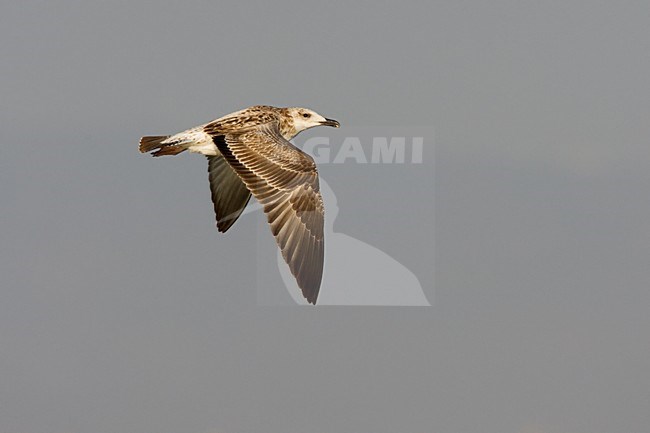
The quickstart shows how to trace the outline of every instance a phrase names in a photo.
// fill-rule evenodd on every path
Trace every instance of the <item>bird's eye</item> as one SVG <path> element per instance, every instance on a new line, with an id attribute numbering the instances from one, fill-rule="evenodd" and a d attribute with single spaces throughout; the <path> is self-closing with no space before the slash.
<path id="1" fill-rule="evenodd" d="M 303 118 L 307 118 L 311 117 L 311 114 L 307 113 L 304 113 L 302 114 Z"/>

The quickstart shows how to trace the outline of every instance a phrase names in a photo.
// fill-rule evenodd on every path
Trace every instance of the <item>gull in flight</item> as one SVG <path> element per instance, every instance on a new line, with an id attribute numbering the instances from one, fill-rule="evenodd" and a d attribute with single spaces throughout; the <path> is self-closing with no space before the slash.
<path id="1" fill-rule="evenodd" d="M 318 172 L 314 160 L 292 144 L 290 140 L 302 131 L 317 126 L 340 127 L 339 122 L 326 118 L 308 108 L 279 108 L 268 106 L 255 106 L 230 114 L 203 125 L 195 127 L 171 136 L 145 136 L 140 139 L 139 151 L 143 153 L 151 152 L 152 156 L 176 155 L 186 150 L 207 156 L 210 187 L 219 232 L 226 232 L 235 222 L 246 206 L 252 194 L 262 205 L 272 232 L 284 258 L 308 302 L 316 304 L 322 278 L 324 254 L 324 208 L 319 186 Z"/>

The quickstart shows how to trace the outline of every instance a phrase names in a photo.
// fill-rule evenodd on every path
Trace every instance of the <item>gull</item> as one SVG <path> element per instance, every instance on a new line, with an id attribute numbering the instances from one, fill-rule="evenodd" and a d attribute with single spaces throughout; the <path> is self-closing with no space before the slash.
<path id="1" fill-rule="evenodd" d="M 340 127 L 339 122 L 324 117 L 312 110 L 298 107 L 281 108 L 259 105 L 232 113 L 210 122 L 170 136 L 145 136 L 140 139 L 139 150 L 143 153 L 151 152 L 152 156 L 176 155 L 186 151 L 207 155 L 210 189 L 219 232 L 226 232 L 237 220 L 253 195 L 262 206 L 273 234 L 284 258 L 302 293 L 309 303 L 316 304 L 322 278 L 324 255 L 324 207 L 319 185 L 317 167 L 312 157 L 300 150 L 289 141 L 299 133 L 307 129 L 318 126 Z"/>

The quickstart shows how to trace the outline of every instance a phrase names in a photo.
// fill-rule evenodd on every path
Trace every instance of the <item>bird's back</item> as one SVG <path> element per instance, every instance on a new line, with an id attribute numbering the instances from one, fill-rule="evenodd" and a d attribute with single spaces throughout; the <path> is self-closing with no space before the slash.
<path id="1" fill-rule="evenodd" d="M 204 131 L 212 136 L 229 134 L 234 133 L 239 133 L 259 125 L 268 123 L 279 120 L 280 109 L 272 106 L 257 105 L 224 116 L 209 123 L 204 126 Z"/>

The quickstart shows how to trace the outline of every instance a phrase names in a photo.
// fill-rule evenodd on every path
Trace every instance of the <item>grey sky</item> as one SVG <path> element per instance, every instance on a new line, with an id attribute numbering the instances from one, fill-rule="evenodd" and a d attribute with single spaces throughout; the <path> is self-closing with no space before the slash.
<path id="1" fill-rule="evenodd" d="M 408 433 L 639 433 L 650 425 L 650 344 L 650 253 L 649 148 L 650 5 L 646 2 L 311 2 L 22 2 L 4 2 L 0 16 L 0 197 L 0 433 L 154 432 L 159 433 Z M 432 126 L 435 130 L 435 188 L 415 182 L 432 171 L 431 165 L 395 167 L 324 166 L 321 171 L 339 196 L 335 230 L 383 249 L 420 277 L 427 296 L 436 294 L 433 308 L 260 307 L 256 301 L 256 247 L 273 243 L 271 236 L 259 240 L 259 214 L 244 216 L 225 237 L 214 228 L 205 163 L 197 156 L 151 159 L 136 152 L 140 135 L 174 132 L 256 103 L 306 105 L 349 126 Z M 425 214 L 414 225 L 408 208 Z"/>

